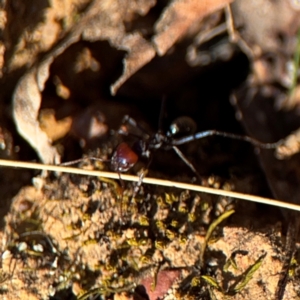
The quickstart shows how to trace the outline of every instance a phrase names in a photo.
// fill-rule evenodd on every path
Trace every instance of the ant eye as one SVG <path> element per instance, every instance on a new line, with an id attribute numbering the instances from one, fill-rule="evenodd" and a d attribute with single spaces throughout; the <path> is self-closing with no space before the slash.
<path id="1" fill-rule="evenodd" d="M 170 126 L 170 135 L 174 136 L 177 135 L 181 135 L 192 134 L 196 132 L 196 128 L 197 128 L 195 121 L 191 118 L 186 116 L 182 116 L 174 120 Z"/>
<path id="2" fill-rule="evenodd" d="M 111 168 L 113 171 L 120 172 L 125 172 L 135 165 L 138 160 L 138 157 L 136 153 L 125 143 L 120 143 L 114 152 L 112 157 L 111 160 Z"/>

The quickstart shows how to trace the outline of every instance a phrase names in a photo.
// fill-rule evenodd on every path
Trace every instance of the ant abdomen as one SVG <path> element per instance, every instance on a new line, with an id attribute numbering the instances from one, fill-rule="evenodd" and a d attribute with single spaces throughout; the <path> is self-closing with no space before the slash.
<path id="1" fill-rule="evenodd" d="M 183 136 L 188 134 L 192 134 L 196 132 L 197 126 L 194 120 L 191 118 L 187 116 L 183 116 L 176 118 L 171 124 L 169 130 L 169 135 L 172 136 Z"/>

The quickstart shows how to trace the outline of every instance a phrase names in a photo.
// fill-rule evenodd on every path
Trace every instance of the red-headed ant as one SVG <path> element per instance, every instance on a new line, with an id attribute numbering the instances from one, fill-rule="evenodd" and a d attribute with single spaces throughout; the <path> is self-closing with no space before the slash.
<path id="1" fill-rule="evenodd" d="M 95 157 L 88 157 L 65 163 L 61 165 L 69 165 L 77 163 L 87 159 L 105 162 L 106 161 L 110 162 L 110 166 L 111 170 L 120 173 L 126 172 L 136 164 L 140 157 L 145 157 L 148 161 L 148 168 L 151 163 L 153 152 L 158 149 L 168 150 L 173 149 L 185 164 L 200 178 L 200 176 L 194 166 L 186 157 L 178 147 L 178 146 L 210 136 L 221 136 L 248 142 L 262 149 L 273 149 L 279 146 L 283 141 L 279 141 L 274 143 L 263 143 L 248 136 L 244 136 L 215 130 L 210 130 L 194 133 L 196 126 L 194 121 L 188 117 L 179 117 L 171 124 L 168 132 L 164 133 L 159 129 L 155 134 L 151 135 L 139 124 L 134 119 L 127 115 L 123 119 L 122 124 L 118 132 L 120 135 L 127 136 L 134 136 L 137 140 L 132 148 L 125 142 L 120 143 L 113 152 L 111 159 L 105 160 Z M 187 135 L 186 133 L 191 133 Z"/>
<path id="2" fill-rule="evenodd" d="M 196 125 L 192 119 L 188 117 L 180 117 L 174 120 L 171 124 L 168 131 L 165 134 L 161 129 L 152 135 L 150 135 L 132 118 L 126 115 L 123 119 L 122 125 L 118 133 L 126 136 L 131 134 L 126 125 L 126 124 L 139 129 L 143 134 L 143 138 L 140 137 L 136 143 L 134 149 L 138 149 L 138 155 L 147 158 L 150 164 L 154 150 L 160 149 L 167 150 L 173 149 L 181 159 L 192 171 L 199 178 L 201 178 L 194 166 L 186 157 L 178 147 L 178 146 L 210 136 L 220 136 L 248 142 L 259 148 L 266 149 L 276 149 L 282 142 L 281 140 L 274 143 L 264 143 L 250 137 L 246 136 L 214 130 L 209 130 L 195 133 Z M 128 150 L 128 154 L 124 152 L 122 159 L 126 160 L 128 157 L 128 162 L 131 161 L 132 154 Z M 118 156 L 115 152 L 113 157 Z M 118 149 L 117 147 L 117 151 L 122 154 Z"/>
<path id="3" fill-rule="evenodd" d="M 131 148 L 127 143 L 122 142 L 117 146 L 112 155 L 111 158 L 106 160 L 95 157 L 88 157 L 65 163 L 61 165 L 69 165 L 83 161 L 87 159 L 104 162 L 110 162 L 110 166 L 111 170 L 117 172 L 119 175 L 121 186 L 121 191 L 120 196 L 123 200 L 124 184 L 120 174 L 128 171 L 138 162 L 139 158 L 145 158 L 147 162 L 146 170 L 148 170 L 150 164 L 154 153 L 156 149 L 169 150 L 173 149 L 180 158 L 192 171 L 197 177 L 201 181 L 200 175 L 193 164 L 188 159 L 178 147 L 178 146 L 210 136 L 216 135 L 249 142 L 255 146 L 265 149 L 273 149 L 279 146 L 283 141 L 279 141 L 274 143 L 263 143 L 248 136 L 244 136 L 215 130 L 210 130 L 194 133 L 196 130 L 196 124 L 190 117 L 180 117 L 176 119 L 171 124 L 168 131 L 165 133 L 160 129 L 152 135 L 131 117 L 127 115 L 123 119 L 118 133 L 124 136 L 133 137 L 136 141 Z M 138 192 L 146 173 L 142 170 L 139 181 L 133 190 L 133 199 Z M 123 215 L 122 210 L 122 203 L 121 206 L 121 215 Z M 160 123 L 161 123 L 162 114 L 161 112 Z"/>

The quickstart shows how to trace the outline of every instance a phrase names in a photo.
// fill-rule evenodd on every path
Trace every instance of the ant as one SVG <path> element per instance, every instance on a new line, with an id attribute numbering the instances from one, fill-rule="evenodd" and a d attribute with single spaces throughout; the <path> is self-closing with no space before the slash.
<path id="1" fill-rule="evenodd" d="M 118 133 L 125 136 L 130 136 L 131 134 L 124 124 L 127 124 L 135 128 L 139 128 L 144 133 L 143 138 L 139 137 L 132 149 L 125 143 L 120 143 L 113 154 L 111 161 L 111 166 L 114 171 L 122 172 L 126 172 L 135 165 L 139 157 L 144 157 L 149 161 L 147 168 L 148 168 L 152 160 L 153 152 L 158 149 L 169 150 L 173 149 L 180 158 L 192 171 L 199 179 L 200 176 L 193 164 L 188 159 L 178 147 L 178 146 L 210 136 L 219 136 L 248 142 L 257 147 L 264 149 L 276 149 L 282 142 L 281 140 L 273 143 L 264 143 L 250 137 L 216 130 L 210 130 L 194 133 L 196 126 L 195 122 L 190 118 L 185 116 L 175 119 L 171 124 L 168 131 L 165 133 L 160 129 L 152 135 L 149 135 L 134 119 L 127 115 L 123 119 L 121 128 L 119 129 Z"/>
<path id="2" fill-rule="evenodd" d="M 180 158 L 192 171 L 199 179 L 201 177 L 194 166 L 186 157 L 178 147 L 178 146 L 210 136 L 220 136 L 243 141 L 251 143 L 253 145 L 263 149 L 275 149 L 283 142 L 280 140 L 274 143 L 264 143 L 250 137 L 216 130 L 208 130 L 195 133 L 196 125 L 194 121 L 188 117 L 180 117 L 176 119 L 171 124 L 168 131 L 165 133 L 160 129 L 155 133 L 151 135 L 139 124 L 134 119 L 127 115 L 125 115 L 123 119 L 118 134 L 125 136 L 131 136 L 137 139 L 132 148 L 127 143 L 122 142 L 117 146 L 112 155 L 111 159 L 105 160 L 95 157 L 88 157 L 61 164 L 64 165 L 69 165 L 77 163 L 87 159 L 98 161 L 109 161 L 111 170 L 120 173 L 128 172 L 138 161 L 142 157 L 148 160 L 147 170 L 152 160 L 153 152 L 158 149 L 169 150 L 173 149 Z M 161 126 L 164 104 L 163 100 L 159 121 L 159 129 Z M 141 175 L 139 185 L 142 183 L 142 179 L 144 175 Z M 129 127 L 139 134 L 131 132 L 130 128 Z"/>
<path id="3" fill-rule="evenodd" d="M 171 124 L 168 131 L 165 133 L 160 129 L 152 135 L 131 117 L 125 114 L 117 134 L 135 138 L 136 141 L 131 148 L 126 142 L 121 142 L 114 151 L 110 159 L 102 159 L 92 156 L 60 164 L 63 165 L 69 165 L 81 162 L 87 159 L 96 161 L 109 162 L 111 170 L 118 173 L 121 186 L 120 197 L 123 200 L 124 184 L 120 174 L 126 172 L 133 168 L 140 158 L 145 158 L 148 162 L 145 169 L 146 171 L 142 170 L 139 176 L 139 180 L 133 190 L 132 199 L 136 196 L 142 184 L 144 177 L 151 163 L 154 151 L 160 149 L 165 150 L 169 150 L 173 149 L 182 161 L 188 166 L 201 182 L 201 176 L 193 165 L 178 147 L 178 146 L 210 136 L 220 136 L 243 141 L 251 143 L 253 145 L 263 149 L 274 149 L 282 144 L 282 139 L 274 143 L 263 143 L 248 136 L 239 135 L 215 130 L 210 130 L 193 133 L 196 131 L 196 124 L 190 117 L 180 117 L 174 120 Z M 159 119 L 159 128 L 162 128 L 161 124 L 163 107 L 162 107 Z M 122 210 L 122 203 L 121 206 L 121 216 L 123 215 Z"/>

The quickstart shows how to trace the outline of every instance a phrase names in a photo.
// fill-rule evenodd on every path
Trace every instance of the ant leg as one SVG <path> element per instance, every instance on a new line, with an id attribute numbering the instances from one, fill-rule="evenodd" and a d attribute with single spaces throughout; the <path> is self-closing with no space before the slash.
<path id="1" fill-rule="evenodd" d="M 120 129 L 118 131 L 119 134 L 128 136 L 129 135 L 134 136 L 134 134 L 128 132 L 126 125 L 129 125 L 139 130 L 141 134 L 147 137 L 145 138 L 149 138 L 149 135 L 147 130 L 138 123 L 137 123 L 135 119 L 134 119 L 128 115 L 125 115 L 122 120 Z M 141 137 L 137 135 L 136 137 L 140 138 Z"/>
<path id="2" fill-rule="evenodd" d="M 204 138 L 208 136 L 215 136 L 213 135 L 227 137 L 233 139 L 241 140 L 253 144 L 253 145 L 263 149 L 274 149 L 276 148 L 284 142 L 281 140 L 278 141 L 273 143 L 264 143 L 257 140 L 248 136 L 244 136 L 231 133 L 223 132 L 215 130 L 208 130 L 191 135 L 183 137 L 178 139 L 174 139 L 171 141 L 171 145 L 176 146 L 180 145 L 196 140 Z"/>
<path id="3" fill-rule="evenodd" d="M 121 190 L 120 203 L 120 224 L 122 225 L 124 224 L 123 219 L 124 215 L 123 214 L 123 206 L 124 202 L 123 204 L 124 194 L 125 186 L 124 182 L 121 177 L 121 173 L 119 172 L 118 171 L 118 175 L 121 186 Z"/>
<path id="4" fill-rule="evenodd" d="M 200 175 L 197 171 L 193 165 L 184 155 L 180 150 L 178 147 L 174 146 L 172 146 L 172 147 L 176 153 L 184 162 L 194 173 L 199 178 L 197 179 L 201 179 Z"/>
<path id="5" fill-rule="evenodd" d="M 136 184 L 134 188 L 134 189 L 133 193 L 132 198 L 135 198 L 138 193 L 143 182 L 143 180 L 147 174 L 149 169 L 149 167 L 152 161 L 152 156 L 150 156 L 149 160 L 145 169 L 140 170 L 138 176 L 139 176 L 139 180 Z"/>
<path id="6" fill-rule="evenodd" d="M 67 162 L 65 162 L 58 165 L 63 166 L 67 166 L 76 164 L 84 161 L 89 160 L 104 162 L 108 162 L 111 160 L 102 159 L 95 157 L 86 157 L 82 158 L 75 160 Z"/>
<path id="7" fill-rule="evenodd" d="M 138 193 L 143 182 L 143 180 L 147 174 L 147 170 L 149 169 L 143 169 L 140 171 L 139 172 L 138 177 L 139 175 L 139 180 L 134 187 L 132 198 L 135 198 Z"/>

